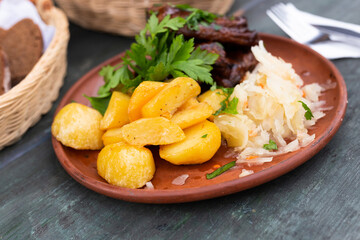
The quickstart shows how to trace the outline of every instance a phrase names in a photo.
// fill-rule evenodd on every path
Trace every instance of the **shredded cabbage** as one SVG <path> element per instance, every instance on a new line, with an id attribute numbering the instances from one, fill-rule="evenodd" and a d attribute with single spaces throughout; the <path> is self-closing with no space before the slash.
<path id="1" fill-rule="evenodd" d="M 214 123 L 218 126 L 227 142 L 228 146 L 232 147 L 239 153 L 238 157 L 238 163 L 248 163 L 248 165 L 256 165 L 271 161 L 272 156 L 294 151 L 309 144 L 315 139 L 315 135 L 308 135 L 308 129 L 316 123 L 316 121 L 324 116 L 324 101 L 319 101 L 319 97 L 325 89 L 317 83 L 308 84 L 304 86 L 303 80 L 296 73 L 291 64 L 285 62 L 280 58 L 275 57 L 265 50 L 262 40 L 259 45 L 252 47 L 252 51 L 255 57 L 259 62 L 254 71 L 246 75 L 244 81 L 236 86 L 230 99 L 237 97 L 239 100 L 237 108 L 238 114 L 222 114 L 214 118 Z M 304 102 L 311 110 L 314 117 L 310 120 L 306 120 L 305 116 L 305 110 L 299 101 Z M 274 151 L 263 149 L 264 144 L 268 144 L 270 140 L 275 141 L 279 149 Z"/>

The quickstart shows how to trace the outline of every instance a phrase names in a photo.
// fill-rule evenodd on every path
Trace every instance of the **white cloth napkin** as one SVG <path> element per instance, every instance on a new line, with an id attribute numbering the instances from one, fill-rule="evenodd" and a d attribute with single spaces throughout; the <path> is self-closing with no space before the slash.
<path id="1" fill-rule="evenodd" d="M 45 51 L 49 45 L 52 39 L 55 32 L 55 27 L 51 26 L 45 24 L 39 15 L 36 8 L 33 3 L 28 0 L 0 0 L 0 27 L 6 30 L 10 28 L 18 22 L 25 18 L 29 18 L 33 20 L 39 27 L 42 33 L 43 41 L 44 44 L 43 51 Z"/>

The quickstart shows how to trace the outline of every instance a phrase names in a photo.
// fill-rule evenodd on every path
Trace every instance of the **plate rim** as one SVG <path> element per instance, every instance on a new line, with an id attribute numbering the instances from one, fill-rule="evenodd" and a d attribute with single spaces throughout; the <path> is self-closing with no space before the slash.
<path id="1" fill-rule="evenodd" d="M 337 107 L 335 116 L 329 125 L 316 141 L 311 143 L 310 147 L 299 150 L 306 157 L 300 158 L 296 154 L 270 167 L 245 177 L 210 185 L 190 188 L 162 190 L 142 189 L 130 189 L 116 186 L 101 182 L 85 175 L 69 160 L 64 151 L 64 147 L 52 135 L 52 144 L 58 160 L 68 174 L 78 182 L 91 190 L 110 197 L 132 202 L 161 204 L 166 203 L 177 203 L 197 201 L 228 195 L 261 185 L 279 177 L 287 173 L 301 165 L 310 159 L 322 149 L 333 137 L 340 127 L 346 111 L 347 103 L 347 93 L 346 84 L 341 74 L 332 62 L 310 48 L 291 39 L 267 33 L 259 33 L 260 38 L 270 38 L 281 41 L 289 42 L 307 50 L 313 55 L 319 58 L 329 66 L 334 75 L 339 88 L 340 96 L 339 103 Z M 68 102 L 67 96 L 73 94 L 77 88 L 91 76 L 99 72 L 102 66 L 118 61 L 124 53 L 121 53 L 101 63 L 89 71 L 73 84 L 63 97 L 56 109 L 54 116 Z"/>

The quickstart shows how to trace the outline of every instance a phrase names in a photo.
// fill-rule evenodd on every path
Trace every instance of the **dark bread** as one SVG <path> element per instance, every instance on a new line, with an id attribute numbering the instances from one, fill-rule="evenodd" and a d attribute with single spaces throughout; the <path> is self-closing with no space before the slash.
<path id="1" fill-rule="evenodd" d="M 20 82 L 32 69 L 42 55 L 43 45 L 42 35 L 40 30 L 38 26 L 30 19 L 23 19 L 10 28 L 9 30 L 5 31 L 5 34 L 0 33 L 0 44 L 3 49 L 8 57 L 12 81 L 12 86 L 14 86 Z"/>
<path id="2" fill-rule="evenodd" d="M 8 64 L 6 55 L 4 51 L 3 51 L 0 46 L 0 95 L 1 95 L 8 91 L 11 87 L 11 83 L 10 70 Z"/>

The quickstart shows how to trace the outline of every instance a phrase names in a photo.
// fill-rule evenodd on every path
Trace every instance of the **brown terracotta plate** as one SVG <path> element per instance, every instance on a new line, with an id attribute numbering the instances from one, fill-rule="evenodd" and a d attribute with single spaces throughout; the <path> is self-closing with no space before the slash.
<path id="1" fill-rule="evenodd" d="M 285 174 L 308 160 L 327 144 L 339 128 L 345 113 L 347 102 L 347 93 L 345 83 L 341 75 L 331 62 L 306 46 L 285 38 L 267 34 L 261 34 L 265 46 L 273 55 L 282 57 L 286 61 L 292 63 L 296 71 L 304 80 L 307 84 L 312 82 L 325 83 L 329 80 L 336 83 L 336 88 L 327 91 L 322 95 L 321 100 L 325 100 L 327 106 L 334 107 L 326 112 L 326 116 L 318 121 L 314 129 L 310 130 L 310 134 L 315 133 L 316 137 L 313 143 L 295 152 L 290 153 L 275 157 L 273 162 L 250 168 L 254 170 L 254 174 L 242 178 L 238 178 L 241 168 L 235 168 L 211 180 L 206 179 L 205 174 L 213 171 L 213 165 L 218 164 L 222 165 L 234 159 L 224 157 L 225 148 L 221 148 L 211 160 L 204 164 L 191 166 L 175 166 L 159 158 L 156 147 L 152 148 L 156 163 L 156 172 L 152 182 L 155 187 L 155 190 L 145 189 L 129 189 L 113 186 L 104 181 L 97 173 L 96 162 L 98 151 L 80 151 L 65 147 L 54 138 L 52 138 L 53 146 L 60 162 L 67 172 L 77 181 L 88 188 L 108 196 L 128 201 L 150 203 L 171 203 L 195 201 L 227 195 L 257 186 Z M 102 83 L 102 79 L 98 74 L 101 67 L 108 64 L 114 65 L 120 62 L 119 55 L 93 69 L 79 80 L 66 94 L 58 107 L 57 111 L 69 102 L 74 101 L 89 105 L 83 94 L 92 96 L 96 94 L 98 88 Z M 190 174 L 185 184 L 181 186 L 173 185 L 171 181 L 183 174 Z"/>

